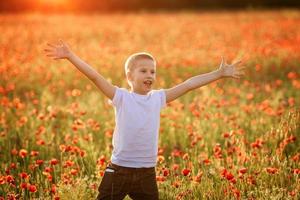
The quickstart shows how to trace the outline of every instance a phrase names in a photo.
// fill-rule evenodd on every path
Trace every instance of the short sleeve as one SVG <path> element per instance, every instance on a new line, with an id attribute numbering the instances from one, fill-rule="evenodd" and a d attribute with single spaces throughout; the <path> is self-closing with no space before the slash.
<path id="1" fill-rule="evenodd" d="M 121 104 L 123 96 L 123 92 L 121 88 L 117 87 L 116 86 L 116 90 L 113 98 L 110 102 L 113 106 L 117 107 Z"/>
<path id="2" fill-rule="evenodd" d="M 165 108 L 167 104 L 166 103 L 166 94 L 164 89 L 160 89 L 159 91 L 158 89 L 158 92 L 161 104 L 161 109 Z"/>

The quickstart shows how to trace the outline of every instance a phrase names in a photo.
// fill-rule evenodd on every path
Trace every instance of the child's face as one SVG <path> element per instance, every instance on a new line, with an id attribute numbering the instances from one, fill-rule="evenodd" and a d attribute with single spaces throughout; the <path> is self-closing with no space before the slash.
<path id="1" fill-rule="evenodd" d="M 152 90 L 152 87 L 156 79 L 156 67 L 154 62 L 150 59 L 140 59 L 136 61 L 135 60 L 135 65 L 133 70 L 132 71 L 128 73 L 128 78 L 131 83 L 133 92 L 140 94 L 145 95 L 150 91 Z"/>

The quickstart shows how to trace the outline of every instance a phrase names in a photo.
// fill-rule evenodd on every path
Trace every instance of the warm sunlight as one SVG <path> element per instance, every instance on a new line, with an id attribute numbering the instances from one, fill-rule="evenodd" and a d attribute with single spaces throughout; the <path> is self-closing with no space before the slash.
<path id="1" fill-rule="evenodd" d="M 72 0 L 36 0 L 36 6 L 40 7 L 45 9 L 46 7 L 46 10 L 51 9 L 67 9 L 71 7 L 72 6 L 71 1 Z"/>
<path id="2" fill-rule="evenodd" d="M 42 5 L 53 6 L 65 6 L 67 5 L 72 1 L 68 0 L 37 0 L 38 3 Z"/>

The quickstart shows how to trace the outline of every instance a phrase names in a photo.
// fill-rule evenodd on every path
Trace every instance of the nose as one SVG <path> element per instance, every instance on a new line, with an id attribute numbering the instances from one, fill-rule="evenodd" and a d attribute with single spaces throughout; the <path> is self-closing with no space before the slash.
<path id="1" fill-rule="evenodd" d="M 154 78 L 155 76 L 156 75 L 151 72 L 148 72 L 147 74 L 147 78 L 155 79 Z"/>

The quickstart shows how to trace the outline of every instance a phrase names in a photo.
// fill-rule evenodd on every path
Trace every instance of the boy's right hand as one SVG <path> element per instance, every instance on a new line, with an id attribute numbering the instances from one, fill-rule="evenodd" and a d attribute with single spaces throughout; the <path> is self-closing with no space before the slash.
<path id="1" fill-rule="evenodd" d="M 47 43 L 48 46 L 49 47 L 43 50 L 46 52 L 46 56 L 50 57 L 54 59 L 68 59 L 72 54 L 72 53 L 69 47 L 66 43 L 61 40 L 59 40 L 59 44 L 57 45 Z"/>

